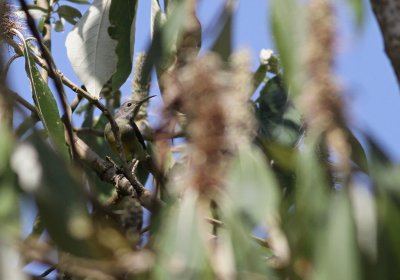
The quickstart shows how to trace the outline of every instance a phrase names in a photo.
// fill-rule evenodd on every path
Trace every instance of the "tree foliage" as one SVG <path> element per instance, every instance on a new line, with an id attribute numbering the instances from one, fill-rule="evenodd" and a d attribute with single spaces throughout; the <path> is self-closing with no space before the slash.
<path id="1" fill-rule="evenodd" d="M 96 0 L 92 2 L 76 0 L 35 1 L 31 4 L 21 0 L 18 13 L 24 14 L 31 35 L 21 32 L 8 3 L 1 1 L 1 45 L 13 50 L 14 56 L 3 55 L 0 92 L 0 279 L 139 279 L 397 279 L 400 248 L 399 168 L 370 134 L 351 128 L 343 112 L 344 102 L 333 71 L 335 31 L 334 1 L 312 0 L 305 3 L 293 0 L 270 0 L 271 25 L 278 53 L 267 50 L 260 51 L 260 64 L 255 73 L 251 71 L 249 53 L 232 51 L 231 44 L 234 1 L 227 1 L 218 21 L 216 41 L 200 55 L 202 27 L 196 15 L 196 0 L 152 1 L 151 20 L 152 39 L 145 54 L 133 54 L 138 0 Z M 156 73 L 162 105 L 158 122 L 148 120 L 148 104 L 143 105 L 134 121 L 146 141 L 148 161 L 126 161 L 118 126 L 113 116 L 123 97 L 138 101 L 148 96 L 152 71 Z M 40 37 L 64 30 L 64 24 L 74 25 L 66 40 L 66 50 L 73 69 L 84 86 L 74 84 L 57 67 L 51 51 Z M 25 94 L 12 92 L 6 82 L 8 68 L 18 56 L 25 60 L 26 79 L 30 82 L 32 99 L 24 99 Z M 362 0 L 348 0 L 358 24 L 362 24 L 363 14 Z M 116 140 L 117 151 L 113 151 L 103 137 L 103 131 L 109 122 Z M 26 226 L 29 211 L 37 214 L 29 237 L 23 238 L 21 225 Z M 45 269 L 40 277 L 22 269 L 32 263 Z M 131 74 L 133 80 L 131 93 L 121 93 L 119 89 Z M 59 85 L 52 89 L 47 75 Z M 78 5 L 86 5 L 86 13 L 82 14 Z M 79 114 L 83 120 L 80 126 L 75 125 Z"/>

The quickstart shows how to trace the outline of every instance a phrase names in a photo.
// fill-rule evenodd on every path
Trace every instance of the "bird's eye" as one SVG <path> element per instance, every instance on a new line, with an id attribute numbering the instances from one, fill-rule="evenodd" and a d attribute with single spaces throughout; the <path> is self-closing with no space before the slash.
<path id="1" fill-rule="evenodd" d="M 129 107 L 133 104 L 130 102 L 128 104 L 127 102 L 127 107 Z"/>

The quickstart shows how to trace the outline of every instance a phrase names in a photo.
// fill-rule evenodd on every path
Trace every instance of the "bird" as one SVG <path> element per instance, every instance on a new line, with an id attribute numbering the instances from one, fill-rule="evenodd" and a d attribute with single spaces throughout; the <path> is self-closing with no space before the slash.
<path id="1" fill-rule="evenodd" d="M 131 100 L 125 101 L 117 111 L 114 116 L 115 121 L 118 126 L 121 137 L 121 141 L 124 152 L 127 160 L 130 161 L 133 159 L 136 159 L 140 161 L 146 161 L 149 156 L 146 150 L 146 145 L 142 135 L 134 120 L 139 111 L 141 106 L 147 101 L 155 95 L 144 98 L 138 101 Z M 109 122 L 105 127 L 104 132 L 104 136 L 106 140 L 109 144 L 112 149 L 117 152 L 117 146 L 116 139 Z"/>

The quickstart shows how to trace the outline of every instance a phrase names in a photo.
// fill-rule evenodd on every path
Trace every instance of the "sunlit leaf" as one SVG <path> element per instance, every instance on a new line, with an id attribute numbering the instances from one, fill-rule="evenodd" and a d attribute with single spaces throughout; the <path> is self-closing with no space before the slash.
<path id="1" fill-rule="evenodd" d="M 109 13 L 111 4 L 111 0 L 95 0 L 88 10 L 68 35 L 66 41 L 67 54 L 73 69 L 80 80 L 86 87 L 93 96 L 98 97 L 102 88 L 115 72 L 117 67 L 118 59 L 115 53 L 118 42 L 110 37 L 108 30 L 110 26 Z"/>

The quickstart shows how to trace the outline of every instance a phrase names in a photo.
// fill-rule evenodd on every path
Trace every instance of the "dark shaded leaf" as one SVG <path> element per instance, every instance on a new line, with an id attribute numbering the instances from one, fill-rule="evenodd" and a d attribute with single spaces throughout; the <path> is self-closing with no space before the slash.
<path id="1" fill-rule="evenodd" d="M 70 6 L 64 5 L 60 5 L 57 11 L 60 17 L 64 18 L 67 21 L 71 24 L 74 25 L 77 23 L 82 16 L 81 12 L 77 9 Z"/>
<path id="2" fill-rule="evenodd" d="M 115 53 L 118 59 L 117 60 L 116 70 L 112 77 L 112 87 L 114 91 L 118 90 L 120 87 L 126 80 L 129 76 L 132 70 L 132 64 L 135 35 L 135 22 L 137 6 L 137 0 L 126 0 L 122 1 L 118 0 L 113 0 L 110 7 L 109 18 L 111 26 L 109 27 L 108 31 L 111 38 L 117 41 L 117 45 L 115 49 Z"/>

